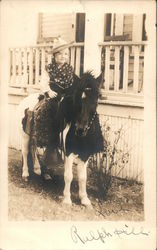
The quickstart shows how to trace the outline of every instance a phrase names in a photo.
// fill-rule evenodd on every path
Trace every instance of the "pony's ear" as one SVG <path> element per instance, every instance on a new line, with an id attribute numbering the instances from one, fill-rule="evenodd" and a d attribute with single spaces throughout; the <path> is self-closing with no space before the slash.
<path id="1" fill-rule="evenodd" d="M 99 88 L 102 84 L 103 78 L 103 73 L 101 72 L 100 74 L 96 79 L 98 86 Z"/>

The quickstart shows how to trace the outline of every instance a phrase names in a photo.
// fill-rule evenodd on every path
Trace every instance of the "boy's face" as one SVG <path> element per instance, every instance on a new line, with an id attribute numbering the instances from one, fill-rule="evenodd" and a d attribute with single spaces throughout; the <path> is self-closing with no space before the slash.
<path id="1" fill-rule="evenodd" d="M 57 64 L 60 64 L 69 63 L 69 49 L 67 49 L 69 48 L 65 49 L 57 53 L 56 52 L 55 59 Z"/>

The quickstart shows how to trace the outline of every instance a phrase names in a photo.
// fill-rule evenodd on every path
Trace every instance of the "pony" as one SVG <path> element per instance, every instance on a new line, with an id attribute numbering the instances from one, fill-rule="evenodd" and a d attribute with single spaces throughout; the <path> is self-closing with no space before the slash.
<path id="1" fill-rule="evenodd" d="M 89 157 L 95 154 L 104 150 L 104 146 L 102 133 L 97 112 L 98 99 L 99 95 L 99 88 L 102 78 L 102 73 L 99 77 L 95 78 L 91 72 L 85 72 L 81 77 L 77 79 L 76 87 L 71 95 L 65 96 L 61 101 L 59 105 L 58 112 L 58 118 L 61 122 L 62 125 L 60 131 L 62 134 L 62 139 L 64 151 L 64 180 L 65 184 L 63 194 L 63 203 L 71 205 L 72 204 L 70 191 L 71 183 L 73 178 L 72 167 L 74 162 L 77 162 L 77 167 L 79 190 L 79 197 L 82 205 L 86 206 L 91 205 L 91 203 L 88 197 L 86 188 L 87 174 L 87 168 Z M 22 176 L 25 180 L 29 177 L 28 165 L 27 156 L 28 158 L 29 149 L 30 135 L 26 134 L 23 129 L 22 124 L 20 127 L 22 138 L 22 149 L 23 161 Z M 40 94 L 33 94 L 24 99 L 19 106 L 20 113 L 20 120 L 24 119 L 25 109 L 33 110 L 36 104 Z M 38 161 L 37 167 L 34 168 L 34 171 L 39 174 L 41 174 L 40 165 Z M 36 162 L 38 159 L 36 156 Z"/>
<path id="2" fill-rule="evenodd" d="M 99 88 L 102 78 L 102 74 L 96 78 L 89 72 L 85 72 L 80 79 L 80 83 L 76 88 L 72 97 L 66 98 L 62 101 L 60 110 L 66 119 L 67 126 L 66 129 L 67 132 L 65 140 L 65 152 L 64 175 L 65 186 L 64 189 L 64 197 L 63 202 L 67 204 L 71 204 L 70 189 L 71 184 L 73 177 L 72 170 L 73 162 L 77 160 L 77 168 L 79 188 L 79 197 L 81 201 L 81 204 L 86 206 L 91 205 L 91 203 L 87 195 L 86 187 L 87 175 L 87 169 L 88 161 L 89 157 L 95 154 L 104 150 L 104 142 L 97 112 L 98 99 L 99 95 Z"/>

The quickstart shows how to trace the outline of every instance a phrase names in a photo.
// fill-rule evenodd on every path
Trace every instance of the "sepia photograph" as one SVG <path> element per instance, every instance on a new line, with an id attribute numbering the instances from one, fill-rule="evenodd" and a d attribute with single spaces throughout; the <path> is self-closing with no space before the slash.
<path id="1" fill-rule="evenodd" d="M 156 117 L 155 110 L 156 74 L 155 11 L 156 5 L 155 1 L 60 1 L 46 0 L 33 1 L 4 0 L 0 1 L 1 20 L 1 81 L 0 90 L 1 100 L 0 104 L 1 112 L 0 137 L 1 153 L 0 194 L 1 242 L 0 249 L 22 250 L 43 249 L 49 250 L 54 249 L 142 249 L 156 250 L 156 174 L 155 143 Z"/>

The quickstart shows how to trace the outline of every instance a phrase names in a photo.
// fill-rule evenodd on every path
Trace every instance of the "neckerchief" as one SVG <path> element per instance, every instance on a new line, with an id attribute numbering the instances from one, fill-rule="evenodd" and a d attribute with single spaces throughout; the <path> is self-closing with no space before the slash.
<path id="1" fill-rule="evenodd" d="M 60 87 L 64 89 L 65 89 L 71 86 L 73 83 L 74 72 L 72 66 L 68 65 L 70 64 L 65 63 L 59 68 L 55 61 L 55 59 L 53 59 L 51 65 L 50 63 L 47 67 L 48 74 L 49 72 L 50 80 L 50 81 L 53 86 L 53 83 L 58 85 Z"/>

